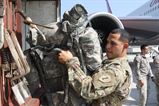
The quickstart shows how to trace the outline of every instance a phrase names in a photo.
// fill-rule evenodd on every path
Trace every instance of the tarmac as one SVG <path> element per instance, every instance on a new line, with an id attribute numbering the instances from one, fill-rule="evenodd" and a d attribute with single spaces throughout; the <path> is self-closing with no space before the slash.
<path id="1" fill-rule="evenodd" d="M 138 106 L 139 98 L 139 94 L 138 96 L 139 93 L 136 86 L 136 79 L 133 73 L 133 80 L 132 87 L 130 95 L 126 101 L 122 106 Z M 156 90 L 155 85 L 151 80 L 150 78 L 150 90 L 148 99 L 148 103 L 147 106 L 159 106 L 159 104 L 157 104 Z M 132 71 L 134 71 L 133 69 Z"/>

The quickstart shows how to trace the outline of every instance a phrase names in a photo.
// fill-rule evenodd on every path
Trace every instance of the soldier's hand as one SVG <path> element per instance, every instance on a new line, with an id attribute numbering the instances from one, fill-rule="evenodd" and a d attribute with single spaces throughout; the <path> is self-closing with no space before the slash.
<path id="1" fill-rule="evenodd" d="M 34 28 L 38 27 L 34 24 L 30 24 L 32 23 L 32 19 L 30 17 L 26 17 L 24 21 L 25 24 L 30 25 L 30 27 Z"/>
<path id="2" fill-rule="evenodd" d="M 142 80 L 138 80 L 138 83 L 141 88 L 144 84 L 144 81 Z"/>
<path id="3" fill-rule="evenodd" d="M 67 50 L 68 51 L 60 50 L 62 51 L 58 54 L 58 58 L 59 62 L 64 63 L 66 63 L 68 61 L 72 58 L 73 58 L 73 56 L 71 52 Z"/>

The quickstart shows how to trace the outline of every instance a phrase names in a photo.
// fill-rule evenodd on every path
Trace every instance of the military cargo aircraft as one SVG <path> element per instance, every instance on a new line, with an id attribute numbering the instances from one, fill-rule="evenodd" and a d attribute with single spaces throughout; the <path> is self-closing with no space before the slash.
<path id="1" fill-rule="evenodd" d="M 158 45 L 159 39 L 159 32 L 158 28 L 159 22 L 159 0 L 150 0 L 134 11 L 131 13 L 127 15 L 129 16 L 123 17 L 119 17 L 119 18 L 123 24 L 125 28 L 126 29 L 130 32 L 133 37 L 134 35 L 134 45 L 140 44 L 144 44 L 145 43 L 151 45 Z"/>

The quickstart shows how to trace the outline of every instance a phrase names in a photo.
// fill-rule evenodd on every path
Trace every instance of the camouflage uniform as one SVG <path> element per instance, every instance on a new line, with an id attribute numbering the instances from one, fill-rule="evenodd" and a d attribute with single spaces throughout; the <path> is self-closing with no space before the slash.
<path id="1" fill-rule="evenodd" d="M 154 57 L 154 61 L 153 61 L 155 68 L 154 74 L 155 76 L 155 81 L 157 93 L 157 100 L 159 104 L 159 55 L 158 55 Z"/>
<path id="2" fill-rule="evenodd" d="M 65 35 L 62 30 L 61 28 L 62 26 L 61 27 L 61 22 L 54 22 L 52 23 L 51 23 L 45 26 L 48 26 L 54 28 L 52 29 L 42 28 L 40 29 L 43 34 L 45 35 L 46 39 L 45 41 L 42 37 L 43 36 L 40 36 L 36 29 L 31 27 L 29 28 L 29 32 L 26 39 L 28 43 L 32 46 L 41 45 L 50 44 L 55 45 L 53 44 L 60 45 Z"/>
<path id="3" fill-rule="evenodd" d="M 139 96 L 140 100 L 139 101 L 139 106 L 145 106 L 147 104 L 147 100 L 149 93 L 149 77 L 153 77 L 153 75 L 150 64 L 148 58 L 143 55 L 140 54 L 136 56 L 134 60 L 134 61 L 136 68 L 136 74 L 137 80 L 141 80 L 144 81 L 144 85 L 142 87 L 138 82 L 137 86 L 139 89 L 139 94 L 140 92 Z"/>
<path id="4" fill-rule="evenodd" d="M 102 60 L 101 54 L 102 50 L 101 49 L 99 40 L 97 32 L 92 28 L 91 27 L 83 28 L 83 30 L 75 36 L 75 39 L 78 40 L 78 46 L 81 48 L 77 49 L 77 45 L 75 44 L 74 43 L 70 37 L 70 35 L 68 35 L 62 31 L 61 24 L 60 22 L 56 22 L 48 25 L 54 27 L 54 29 L 41 29 L 46 38 L 46 41 L 43 40 L 41 36 L 38 36 L 35 29 L 31 29 L 30 32 L 32 34 L 28 35 L 33 38 L 31 42 L 34 44 L 32 45 L 42 45 L 47 44 L 65 46 L 71 48 L 71 51 L 75 54 L 74 55 L 80 58 L 79 55 L 79 49 L 83 52 L 80 54 L 82 54 L 85 65 L 85 67 L 88 71 L 87 74 L 93 73 L 93 71 L 99 68 L 101 64 Z M 45 62 L 43 64 L 44 66 L 44 70 L 48 73 L 46 77 L 50 82 L 54 83 L 54 81 L 52 81 L 56 79 L 50 79 L 55 77 L 53 76 L 60 73 L 62 73 L 63 71 L 67 72 L 65 70 L 61 70 L 61 67 L 57 67 L 60 65 L 56 64 L 59 62 L 56 59 L 57 55 L 55 54 L 51 54 L 47 56 L 46 55 L 44 59 L 41 59 Z M 78 95 L 70 88 L 69 91 L 69 98 L 74 106 L 81 106 L 81 104 L 85 104 L 85 100 Z M 50 84 L 49 87 L 50 89 L 54 89 L 56 88 L 52 86 L 50 86 L 54 84 Z M 59 88 L 61 88 L 60 85 L 55 86 Z M 70 34 L 73 36 L 74 32 Z M 48 63 L 52 63 L 53 64 L 48 64 Z M 64 41 L 62 40 L 66 40 L 66 42 Z M 71 47 L 70 46 L 71 44 Z M 55 58 L 52 58 L 53 57 Z"/>
<path id="5" fill-rule="evenodd" d="M 67 34 L 64 32 L 62 30 L 61 22 L 54 22 L 56 23 L 51 23 L 47 26 L 53 27 L 55 29 L 41 29 L 41 30 L 45 36 L 46 37 L 46 41 L 42 40 L 44 39 L 36 33 L 36 29 L 30 29 L 29 41 L 33 43 L 33 45 L 40 45 L 49 44 L 61 46 L 65 46 L 66 47 L 72 51 L 74 55 L 80 58 L 79 55 L 79 51 L 77 46 L 79 46 L 79 49 L 82 51 L 81 54 L 83 57 L 84 62 L 85 66 L 89 71 L 93 71 L 100 67 L 102 60 L 102 49 L 101 47 L 99 38 L 97 32 L 91 27 L 84 27 L 82 26 L 73 31 L 72 33 L 68 34 Z M 78 43 L 78 45 L 75 43 L 76 42 Z M 75 39 L 76 41 L 74 41 Z M 81 63 L 81 60 L 80 61 Z"/>
<path id="6" fill-rule="evenodd" d="M 53 27 L 53 29 L 41 29 L 46 38 L 46 40 L 44 41 L 42 36 L 39 36 L 39 35 L 35 29 L 30 28 L 30 34 L 28 37 L 28 41 L 29 41 L 31 45 L 40 45 L 49 44 L 57 46 L 60 48 L 61 46 L 63 50 L 64 48 L 62 47 L 65 47 L 70 50 L 75 56 L 79 58 L 81 64 L 82 63 L 83 64 L 81 68 L 86 72 L 84 73 L 90 74 L 94 72 L 96 70 L 101 66 L 102 58 L 102 50 L 97 32 L 91 27 L 85 27 L 88 25 L 85 25 L 88 20 L 87 19 L 87 12 L 82 5 L 78 4 L 77 3 L 70 11 L 66 11 L 63 16 L 63 18 L 61 22 L 50 23 L 48 26 Z M 45 64 L 44 68 L 47 73 L 50 73 L 46 77 L 47 79 L 50 75 L 51 76 L 53 77 L 55 73 L 63 71 L 67 72 L 65 70 L 61 70 L 61 68 L 55 66 L 58 66 L 56 60 L 57 59 L 53 59 L 53 62 L 50 60 L 48 60 L 53 58 L 51 57 L 57 57 L 53 55 L 49 57 L 46 63 Z M 74 93 L 71 93 L 74 91 L 70 91 L 71 99 L 72 97 L 75 101 L 73 104 L 76 106 L 78 105 L 80 106 L 80 103 L 84 101 L 83 100 L 83 98 L 76 97 Z M 53 64 L 46 64 L 48 63 L 52 63 Z M 82 99 L 82 100 L 80 102 L 80 99 Z M 47 59 L 42 59 L 45 60 Z"/>
<path id="7" fill-rule="evenodd" d="M 75 56 L 77 56 L 80 60 L 80 64 L 82 61 L 80 56 L 79 54 L 81 49 L 81 53 L 84 61 L 83 62 L 85 64 L 85 68 L 87 68 L 87 70 L 92 71 L 93 71 L 100 67 L 102 60 L 102 52 L 99 40 L 98 35 L 93 28 L 89 27 L 86 28 L 83 28 L 84 30 L 76 35 L 75 36 L 73 34 L 75 33 L 71 33 L 70 36 L 74 36 L 74 37 L 68 38 L 66 44 L 68 48 L 70 45 L 71 50 Z M 73 42 L 71 38 L 73 38 L 74 41 Z"/>
<path id="8" fill-rule="evenodd" d="M 103 61 L 103 63 L 101 67 L 97 70 L 95 72 L 92 76 L 93 77 L 88 76 L 81 70 L 78 58 L 74 57 L 71 60 L 66 63 L 68 67 L 69 82 L 74 89 L 79 94 L 89 102 L 93 103 L 92 104 L 92 106 L 122 106 L 123 100 L 128 96 L 130 92 L 131 78 L 132 76 L 130 67 L 126 59 L 127 58 L 115 59 L 111 60 L 107 60 Z"/>

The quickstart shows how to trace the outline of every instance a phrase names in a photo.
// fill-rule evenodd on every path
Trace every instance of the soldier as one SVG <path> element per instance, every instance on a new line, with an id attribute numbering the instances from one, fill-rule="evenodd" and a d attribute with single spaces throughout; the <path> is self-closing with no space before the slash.
<path id="1" fill-rule="evenodd" d="M 138 83 L 137 81 L 137 86 L 139 90 L 139 106 L 143 106 L 147 105 L 147 101 L 149 90 L 149 78 L 151 77 L 153 81 L 153 75 L 150 64 L 148 58 L 149 49 L 148 45 L 144 44 L 145 45 L 141 45 L 140 50 L 141 48 L 141 54 L 139 54 L 134 58 L 134 62 L 136 67 L 136 76 Z"/>
<path id="2" fill-rule="evenodd" d="M 155 78 L 155 82 L 157 94 L 157 100 L 159 105 L 159 54 L 158 52 L 158 56 L 157 54 L 153 59 L 153 61 L 155 68 L 154 74 Z M 159 47 L 158 46 L 158 50 L 159 52 Z"/>
<path id="3" fill-rule="evenodd" d="M 105 47 L 108 59 L 103 61 L 102 63 L 103 63 L 99 69 L 95 70 L 95 73 L 91 76 L 87 75 L 81 70 L 79 61 L 77 57 L 73 56 L 73 55 L 70 51 L 66 51 L 62 50 L 61 51 L 58 58 L 60 62 L 65 64 L 68 66 L 68 70 L 69 82 L 70 84 L 77 93 L 87 100 L 87 101 L 92 103 L 92 106 L 122 106 L 122 104 L 124 100 L 129 95 L 130 91 L 131 80 L 132 76 L 130 67 L 126 58 L 128 48 L 129 44 L 129 34 L 123 29 L 114 29 L 109 35 L 107 39 Z"/>

